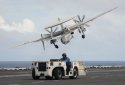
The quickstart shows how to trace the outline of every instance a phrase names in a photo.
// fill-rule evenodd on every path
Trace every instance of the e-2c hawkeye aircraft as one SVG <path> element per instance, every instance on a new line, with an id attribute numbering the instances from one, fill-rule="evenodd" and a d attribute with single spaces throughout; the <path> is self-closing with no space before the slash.
<path id="1" fill-rule="evenodd" d="M 86 20 L 84 21 L 85 16 L 84 14 L 82 18 L 81 19 L 79 15 L 76 16 L 66 20 L 61 21 L 58 17 L 58 20 L 59 22 L 53 25 L 49 26 L 45 28 L 44 29 L 49 33 L 47 34 L 41 34 L 41 38 L 40 38 L 36 40 L 24 43 L 20 45 L 17 46 L 20 46 L 31 43 L 35 42 L 39 42 L 41 41 L 43 45 L 43 49 L 45 50 L 45 46 L 44 41 L 49 41 L 51 45 L 52 43 L 55 47 L 56 48 L 58 49 L 60 47 L 56 44 L 57 40 L 60 40 L 62 44 L 66 44 L 70 42 L 70 41 L 73 37 L 74 31 L 77 30 L 78 30 L 78 32 L 82 34 L 82 38 L 84 39 L 85 38 L 85 34 L 84 33 L 86 30 L 84 26 L 89 26 L 87 25 L 90 21 L 91 22 L 99 17 L 100 17 L 116 9 L 118 7 L 116 7 L 112 9 L 102 13 L 96 16 L 95 17 L 88 20 Z M 72 20 L 76 23 L 75 24 L 69 27 L 67 27 L 63 26 L 63 24 L 71 20 Z M 58 31 L 57 32 L 58 28 L 57 25 L 58 26 L 59 26 L 62 28 Z M 77 16 L 77 20 L 75 19 Z"/>

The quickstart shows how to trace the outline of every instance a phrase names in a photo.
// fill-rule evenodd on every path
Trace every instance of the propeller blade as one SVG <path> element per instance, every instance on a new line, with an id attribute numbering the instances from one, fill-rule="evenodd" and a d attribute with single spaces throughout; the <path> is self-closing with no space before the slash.
<path id="1" fill-rule="evenodd" d="M 81 33 L 81 27 L 78 29 L 79 33 Z"/>
<path id="2" fill-rule="evenodd" d="M 80 25 L 78 28 L 78 32 L 81 33 L 82 31 L 82 27 Z"/>
<path id="3" fill-rule="evenodd" d="M 81 30 L 82 32 L 82 33 L 86 31 L 86 29 L 83 25 Z"/>
<path id="4" fill-rule="evenodd" d="M 52 40 L 53 38 L 53 29 L 51 27 L 51 34 L 50 32 L 51 35 Z"/>
<path id="5" fill-rule="evenodd" d="M 83 15 L 82 21 L 82 23 L 85 18 L 85 15 Z"/>
<path id="6" fill-rule="evenodd" d="M 42 34 L 41 35 L 41 43 L 42 41 L 44 52 L 45 50 L 45 46 Z"/>
<path id="7" fill-rule="evenodd" d="M 52 32 L 55 33 L 56 32 L 58 28 L 56 27 L 54 31 Z"/>
<path id="8" fill-rule="evenodd" d="M 81 22 L 81 19 L 79 15 L 77 16 L 80 22 Z"/>
<path id="9" fill-rule="evenodd" d="M 51 33 L 48 29 L 44 29 L 48 32 Z"/>
<path id="10" fill-rule="evenodd" d="M 58 21 L 61 21 L 60 17 L 59 19 L 58 17 Z"/>
<path id="11" fill-rule="evenodd" d="M 76 23 L 80 22 L 78 20 L 74 20 L 75 24 Z"/>
<path id="12" fill-rule="evenodd" d="M 84 31 L 86 31 L 86 28 L 84 28 Z"/>
<path id="13" fill-rule="evenodd" d="M 61 28 L 63 31 L 64 27 L 63 24 L 61 24 Z"/>
<path id="14" fill-rule="evenodd" d="M 60 24 L 62 30 L 63 28 L 64 30 L 63 24 L 64 23 Z M 61 20 L 62 19 L 58 18 L 58 21 L 61 22 Z"/>

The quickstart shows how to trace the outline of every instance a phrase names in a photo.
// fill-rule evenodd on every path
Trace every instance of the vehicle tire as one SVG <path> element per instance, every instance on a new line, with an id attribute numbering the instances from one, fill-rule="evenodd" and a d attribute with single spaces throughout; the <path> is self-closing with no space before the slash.
<path id="1" fill-rule="evenodd" d="M 78 76 L 78 71 L 75 67 L 73 71 L 73 76 L 69 76 L 70 79 L 76 79 Z"/>
<path id="2" fill-rule="evenodd" d="M 32 78 L 35 80 L 37 80 L 41 77 L 40 76 L 36 76 L 35 73 L 35 69 L 32 69 Z"/>
<path id="3" fill-rule="evenodd" d="M 46 76 L 44 77 L 48 80 L 52 80 L 53 78 L 54 77 Z"/>
<path id="4" fill-rule="evenodd" d="M 53 76 L 54 76 L 56 80 L 58 80 L 62 78 L 62 70 L 60 68 L 56 68 L 55 70 L 54 68 Z"/>

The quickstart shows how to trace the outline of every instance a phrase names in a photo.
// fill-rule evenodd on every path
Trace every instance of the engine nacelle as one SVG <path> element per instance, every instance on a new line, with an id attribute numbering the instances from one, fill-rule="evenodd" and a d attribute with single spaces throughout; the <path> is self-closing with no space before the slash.
<path id="1" fill-rule="evenodd" d="M 66 35 L 61 38 L 61 42 L 64 44 L 65 44 L 69 43 L 73 36 L 71 34 L 67 34 L 69 35 Z"/>

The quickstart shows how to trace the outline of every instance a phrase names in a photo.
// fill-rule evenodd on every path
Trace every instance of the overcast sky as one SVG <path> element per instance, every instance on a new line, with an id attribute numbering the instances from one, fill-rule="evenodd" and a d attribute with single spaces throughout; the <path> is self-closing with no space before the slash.
<path id="1" fill-rule="evenodd" d="M 0 61 L 26 61 L 43 60 L 47 60 L 51 58 L 60 58 L 62 53 L 66 52 L 69 57 L 73 60 L 79 60 L 84 61 L 82 60 L 91 61 L 125 61 L 125 9 L 125 0 L 0 0 Z M 71 42 L 66 45 L 61 44 L 60 41 L 56 43 L 60 46 L 59 50 L 55 49 L 53 45 L 50 45 L 48 41 L 45 43 L 46 47 L 46 51 L 43 50 L 41 42 L 31 44 L 27 45 L 17 48 L 12 48 L 13 46 L 24 43 L 25 42 L 39 38 L 41 33 L 45 33 L 44 28 L 53 23 L 56 22 L 58 17 L 69 17 L 74 16 L 78 14 L 81 15 L 85 14 L 86 15 L 85 20 L 89 19 L 99 14 L 112 8 L 116 7 L 117 5 L 118 7 L 119 8 L 99 18 L 93 22 L 89 23 L 90 27 L 85 28 L 87 29 L 86 34 L 85 32 L 86 37 L 85 39 L 81 39 L 81 35 L 76 32 L 73 39 L 72 38 Z"/>

